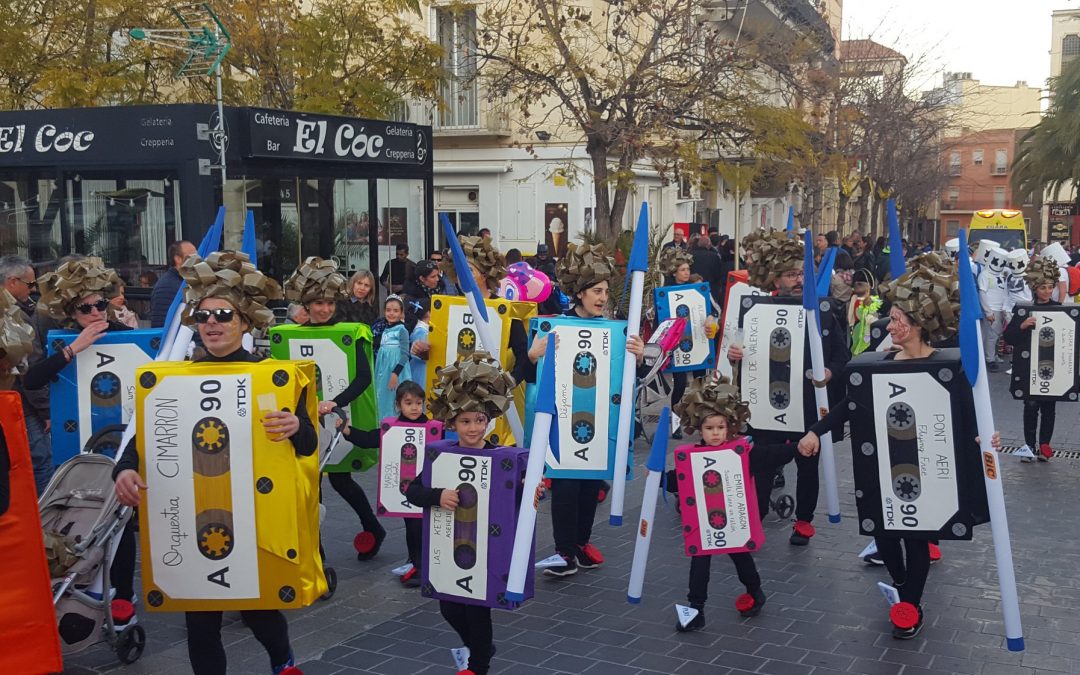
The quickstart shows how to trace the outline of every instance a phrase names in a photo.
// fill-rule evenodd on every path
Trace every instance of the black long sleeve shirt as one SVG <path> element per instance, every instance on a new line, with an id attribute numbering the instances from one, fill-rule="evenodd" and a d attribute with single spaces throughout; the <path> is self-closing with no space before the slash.
<path id="1" fill-rule="evenodd" d="M 22 382 L 25 389 L 30 390 L 40 389 L 55 381 L 60 373 L 69 363 L 62 350 L 44 358 L 31 366 L 23 377 Z M 107 332 L 132 330 L 129 326 L 109 320 Z"/>

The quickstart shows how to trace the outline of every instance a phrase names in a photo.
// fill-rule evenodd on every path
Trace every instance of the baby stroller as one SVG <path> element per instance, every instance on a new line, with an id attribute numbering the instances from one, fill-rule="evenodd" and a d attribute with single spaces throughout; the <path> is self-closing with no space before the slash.
<path id="1" fill-rule="evenodd" d="M 115 461 L 101 454 L 81 454 L 60 465 L 39 501 L 39 506 L 63 654 L 75 653 L 100 642 L 108 642 L 122 663 L 130 664 L 139 659 L 145 649 L 146 637 L 144 628 L 138 624 L 129 625 L 119 632 L 115 632 L 109 577 L 115 538 L 120 537 L 132 513 L 132 509 L 120 505 L 116 498 L 112 476 Z M 93 587 L 101 589 L 100 593 L 92 592 Z"/>

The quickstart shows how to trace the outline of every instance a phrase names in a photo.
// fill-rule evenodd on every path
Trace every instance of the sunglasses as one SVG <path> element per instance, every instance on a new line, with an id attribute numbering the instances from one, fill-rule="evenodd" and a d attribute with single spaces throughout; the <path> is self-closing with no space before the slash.
<path id="1" fill-rule="evenodd" d="M 196 323 L 201 324 L 206 324 L 212 315 L 218 323 L 227 323 L 233 320 L 236 310 L 223 308 L 208 310 L 196 310 L 191 314 Z"/>
<path id="2" fill-rule="evenodd" d="M 84 315 L 90 315 L 95 309 L 100 312 L 104 312 L 108 306 L 108 302 L 103 299 L 93 303 L 85 303 L 75 306 L 76 311 Z"/>

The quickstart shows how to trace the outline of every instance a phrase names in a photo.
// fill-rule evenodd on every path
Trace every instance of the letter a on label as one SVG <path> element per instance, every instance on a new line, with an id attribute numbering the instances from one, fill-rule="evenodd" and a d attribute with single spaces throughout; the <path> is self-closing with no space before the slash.
<path id="1" fill-rule="evenodd" d="M 219 585 L 225 588 L 231 588 L 231 584 L 225 579 L 230 567 L 227 566 L 216 572 L 214 572 L 207 576 L 207 580 L 211 582 Z"/>

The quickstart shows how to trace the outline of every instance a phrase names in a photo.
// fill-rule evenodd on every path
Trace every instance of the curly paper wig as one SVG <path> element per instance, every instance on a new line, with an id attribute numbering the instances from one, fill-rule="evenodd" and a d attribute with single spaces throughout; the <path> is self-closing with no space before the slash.
<path id="1" fill-rule="evenodd" d="M 506 412 L 512 404 L 512 391 L 515 386 L 513 378 L 503 370 L 500 364 L 486 352 L 477 351 L 439 370 L 433 388 L 429 407 L 432 418 L 447 421 L 452 420 L 462 412 L 482 412 L 491 420 Z"/>
<path id="2" fill-rule="evenodd" d="M 308 258 L 285 280 L 283 288 L 285 298 L 291 302 L 298 302 L 305 305 L 310 302 L 321 300 L 337 302 L 348 298 L 347 282 L 344 276 L 337 272 L 337 265 L 332 261 L 313 256 Z"/>
<path id="3" fill-rule="evenodd" d="M 766 290 L 773 288 L 775 283 L 775 277 L 789 271 L 802 271 L 804 262 L 803 242 L 797 238 L 789 238 L 784 232 L 772 231 L 753 241 L 749 249 L 752 260 L 747 266 L 749 283 L 753 286 Z"/>
<path id="4" fill-rule="evenodd" d="M 102 260 L 94 256 L 65 262 L 54 272 L 43 275 L 39 280 L 38 285 L 41 296 L 38 305 L 38 312 L 44 314 L 57 321 L 64 321 L 70 318 L 75 305 L 80 299 L 98 292 L 107 300 L 115 296 L 121 281 L 113 269 L 105 267 Z"/>
<path id="5" fill-rule="evenodd" d="M 946 272 L 934 268 L 927 259 L 898 279 L 882 284 L 882 293 L 887 300 L 906 314 L 924 331 L 929 343 L 934 343 L 949 339 L 957 334 L 959 323 L 959 281 L 955 270 L 950 267 Z M 928 254 L 919 258 L 927 258 Z"/>
<path id="6" fill-rule="evenodd" d="M 604 281 L 610 281 L 616 274 L 614 260 L 602 244 L 592 245 L 585 244 L 581 245 L 570 243 L 567 247 L 567 253 L 557 262 L 556 274 L 561 290 L 572 299 L 576 299 L 578 293 Z"/>
<path id="7" fill-rule="evenodd" d="M 497 290 L 502 280 L 507 274 L 507 270 L 504 257 L 492 243 L 490 238 L 467 236 L 458 237 L 467 262 L 478 270 L 485 280 L 489 291 Z M 457 273 L 451 256 L 441 262 L 440 269 L 454 283 L 460 285 Z"/>
<path id="8" fill-rule="evenodd" d="M 208 298 L 220 298 L 229 301 L 254 328 L 264 328 L 274 321 L 273 312 L 265 305 L 268 301 L 282 298 L 282 290 L 276 281 L 266 276 L 253 265 L 245 253 L 234 251 L 218 251 L 211 254 L 203 261 L 196 255 L 189 256 L 179 269 L 180 275 L 188 285 L 184 293 L 184 299 L 187 305 L 181 320 L 186 326 L 194 324 L 193 312 L 197 310 L 200 302 Z"/>
<path id="9" fill-rule="evenodd" d="M 683 397 L 674 407 L 674 411 L 679 417 L 683 427 L 691 431 L 698 430 L 707 418 L 714 415 L 723 415 L 729 422 L 733 433 L 742 432 L 751 416 L 748 404 L 742 400 L 739 388 L 733 384 L 725 376 L 715 380 L 699 378 L 690 383 Z"/>

